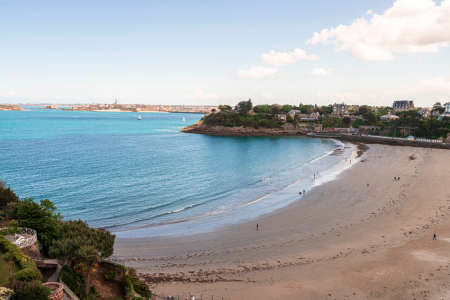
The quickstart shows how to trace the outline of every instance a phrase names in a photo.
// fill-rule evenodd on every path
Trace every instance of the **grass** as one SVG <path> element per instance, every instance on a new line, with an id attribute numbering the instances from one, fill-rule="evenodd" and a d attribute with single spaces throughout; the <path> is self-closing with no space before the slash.
<path id="1" fill-rule="evenodd" d="M 0 257 L 0 286 L 6 285 L 9 284 L 9 269 L 7 263 Z M 11 266 L 12 272 L 13 274 L 20 270 L 19 269 L 17 266 L 13 265 Z"/>

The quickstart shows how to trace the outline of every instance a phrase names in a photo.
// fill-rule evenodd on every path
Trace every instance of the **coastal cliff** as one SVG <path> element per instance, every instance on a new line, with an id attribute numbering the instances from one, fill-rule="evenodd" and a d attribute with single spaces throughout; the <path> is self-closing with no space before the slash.
<path id="1" fill-rule="evenodd" d="M 184 128 L 183 127 L 182 132 L 189 133 L 204 134 L 211 135 L 234 136 L 290 136 L 305 135 L 304 133 L 299 131 L 299 129 L 292 126 L 283 126 L 283 129 L 277 128 L 267 128 L 261 127 L 257 129 L 253 127 L 246 127 L 242 126 L 238 127 L 214 126 L 210 126 L 202 124 L 202 120 L 192 125 Z"/>

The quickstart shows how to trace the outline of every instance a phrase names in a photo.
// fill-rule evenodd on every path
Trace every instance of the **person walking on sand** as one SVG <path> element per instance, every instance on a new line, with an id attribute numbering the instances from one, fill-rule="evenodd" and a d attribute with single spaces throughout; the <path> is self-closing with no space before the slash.
<path id="1" fill-rule="evenodd" d="M 258 222 L 256 228 L 257 226 L 257 231 L 259 229 L 259 225 Z"/>
<path id="2" fill-rule="evenodd" d="M 369 183 L 367 183 L 367 187 L 369 187 Z"/>
<path id="3" fill-rule="evenodd" d="M 434 234 L 433 239 L 433 240 L 437 240 L 436 235 L 437 234 Z"/>

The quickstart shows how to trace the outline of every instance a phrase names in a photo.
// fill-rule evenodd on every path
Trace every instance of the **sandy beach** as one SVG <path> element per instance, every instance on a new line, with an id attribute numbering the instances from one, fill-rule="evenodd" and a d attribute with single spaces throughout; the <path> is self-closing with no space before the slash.
<path id="1" fill-rule="evenodd" d="M 308 191 L 302 200 L 253 220 L 223 227 L 207 233 L 148 238 L 116 238 L 114 258 L 137 270 L 156 294 L 171 295 L 182 293 L 201 293 L 218 295 L 233 299 L 450 299 L 450 226 L 450 188 L 447 175 L 450 167 L 450 151 L 445 150 L 379 145 L 370 145 L 368 150 L 359 161 L 332 181 Z M 438 240 L 432 240 L 434 232 Z M 396 175 L 401 180 L 393 180 Z"/>

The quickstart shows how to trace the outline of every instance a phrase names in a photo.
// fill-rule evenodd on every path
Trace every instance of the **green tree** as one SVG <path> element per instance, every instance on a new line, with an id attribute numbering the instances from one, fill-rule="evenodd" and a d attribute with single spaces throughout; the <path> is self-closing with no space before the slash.
<path id="1" fill-rule="evenodd" d="M 96 269 L 100 260 L 99 254 L 97 250 L 90 246 L 82 246 L 77 252 L 74 259 L 75 260 L 75 264 L 74 268 L 76 272 L 81 273 L 84 277 L 84 290 L 85 296 L 89 296 L 89 277 L 92 271 Z"/>
<path id="2" fill-rule="evenodd" d="M 377 119 L 375 114 L 371 112 L 368 112 L 363 114 L 363 118 L 365 119 L 368 124 L 372 125 L 376 123 L 377 121 Z"/>
<path id="3" fill-rule="evenodd" d="M 437 102 L 433 105 L 432 112 L 436 111 L 440 113 L 441 114 L 445 112 L 445 107 L 442 106 L 440 102 Z"/>
<path id="4" fill-rule="evenodd" d="M 52 202 L 48 199 L 40 200 L 40 203 L 35 202 L 33 198 L 26 198 L 17 204 L 17 211 L 16 215 L 20 226 L 35 229 L 39 235 L 43 236 L 44 245 L 48 246 L 56 234 L 56 227 L 63 217 Z"/>
<path id="5" fill-rule="evenodd" d="M 248 101 L 243 101 L 239 102 L 236 108 L 242 116 L 246 114 L 251 110 L 252 110 L 253 106 L 250 98 Z"/>
<path id="6" fill-rule="evenodd" d="M 287 105 L 283 105 L 282 110 L 284 114 L 286 114 L 293 109 L 292 105 L 291 105 L 285 104 Z"/>
<path id="7" fill-rule="evenodd" d="M 345 127 L 349 127 L 349 126 L 351 123 L 351 118 L 349 117 L 344 117 L 342 120 L 342 122 L 347 126 Z"/>
<path id="8" fill-rule="evenodd" d="M 365 105 L 364 105 L 360 107 L 359 110 L 359 115 L 362 115 L 367 114 L 372 112 L 372 110 L 369 106 Z"/>
<path id="9" fill-rule="evenodd" d="M 13 191 L 4 181 L 0 181 L 0 210 L 7 206 L 10 203 L 17 203 L 19 200 L 19 198 Z"/>
<path id="10" fill-rule="evenodd" d="M 13 278 L 11 268 L 12 263 L 14 266 L 14 256 L 10 253 L 8 252 L 2 256 L 2 260 L 5 261 L 8 266 L 9 271 L 10 283 L 12 286 L 13 282 Z"/>
<path id="11" fill-rule="evenodd" d="M 281 112 L 280 108 L 276 106 L 273 106 L 271 109 L 271 113 L 273 116 L 277 114 L 280 114 Z"/>
<path id="12" fill-rule="evenodd" d="M 231 111 L 232 109 L 232 107 L 228 105 L 219 105 L 218 108 L 220 111 L 225 111 L 223 112 L 227 111 Z"/>
<path id="13" fill-rule="evenodd" d="M 98 250 L 102 259 L 112 255 L 113 251 L 115 236 L 109 232 L 103 229 L 98 229 L 90 228 L 86 222 L 79 220 L 63 222 L 58 224 L 57 231 L 57 237 L 51 243 L 49 249 L 49 255 L 54 258 L 63 259 L 73 259 L 81 248 L 85 246 L 91 246 Z"/>
<path id="14" fill-rule="evenodd" d="M 271 108 L 271 106 L 267 104 L 263 105 L 258 105 L 253 108 L 253 111 L 256 113 L 269 113 L 269 112 Z"/>

